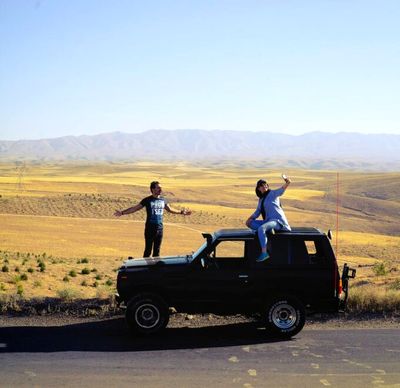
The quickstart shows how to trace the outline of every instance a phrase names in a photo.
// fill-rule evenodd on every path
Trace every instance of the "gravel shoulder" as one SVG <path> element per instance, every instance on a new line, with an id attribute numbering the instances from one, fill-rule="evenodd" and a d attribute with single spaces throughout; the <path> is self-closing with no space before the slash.
<path id="1" fill-rule="evenodd" d="M 352 329 L 381 328 L 400 328 L 400 316 L 396 315 L 385 316 L 374 314 L 364 314 L 359 316 L 345 315 L 334 316 L 324 315 L 312 316 L 307 318 L 306 324 L 304 330 L 341 329 L 347 330 Z M 81 317 L 77 316 L 62 314 L 47 314 L 45 315 L 30 315 L 26 316 L 0 315 L 0 327 L 11 327 L 36 326 L 40 327 L 61 326 L 66 326 L 84 323 L 123 320 L 124 314 L 117 314 L 106 316 Z M 179 327 L 190 328 L 195 328 L 213 326 L 234 325 L 253 321 L 255 320 L 242 315 L 228 316 L 220 316 L 212 314 L 196 314 L 192 315 L 176 313 L 171 315 L 170 321 L 168 327 L 179 328 Z"/>
<path id="2" fill-rule="evenodd" d="M 114 298 L 104 299 L 82 299 L 70 301 L 65 301 L 55 298 L 33 299 L 12 299 L 0 302 L 0 327 L 47 326 L 65 326 L 83 323 L 100 322 L 108 321 L 125 325 L 124 318 L 124 311 L 117 307 Z M 307 314 L 305 329 L 325 329 L 400 328 L 400 312 L 381 313 L 363 312 L 348 312 L 336 314 Z M 258 322 L 257 317 L 250 317 L 242 315 L 224 316 L 213 314 L 194 314 L 178 313 L 172 308 L 168 328 L 197 328 L 239 324 L 253 322 Z"/>

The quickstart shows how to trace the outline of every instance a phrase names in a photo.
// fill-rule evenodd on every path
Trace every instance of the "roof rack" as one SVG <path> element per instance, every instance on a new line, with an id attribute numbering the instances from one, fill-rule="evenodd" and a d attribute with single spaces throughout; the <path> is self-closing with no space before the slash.
<path id="1" fill-rule="evenodd" d="M 317 233 L 319 234 L 323 233 L 317 228 L 313 227 L 293 227 L 292 229 L 292 233 L 309 233 L 313 234 Z"/>
<path id="2" fill-rule="evenodd" d="M 224 237 L 251 237 L 256 235 L 256 231 L 250 229 L 244 228 L 233 228 L 229 229 L 222 229 L 215 231 L 214 236 L 219 237 L 217 238 Z M 281 231 L 277 233 L 282 234 L 310 234 L 314 235 L 316 234 L 320 235 L 324 233 L 318 229 L 313 227 L 293 227 L 291 231 Z"/>

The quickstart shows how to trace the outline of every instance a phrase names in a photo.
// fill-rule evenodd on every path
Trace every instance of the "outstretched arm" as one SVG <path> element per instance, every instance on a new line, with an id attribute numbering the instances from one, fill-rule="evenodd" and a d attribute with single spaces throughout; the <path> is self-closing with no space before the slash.
<path id="1" fill-rule="evenodd" d="M 290 177 L 289 179 L 286 175 L 282 175 L 283 180 L 284 178 L 285 183 L 282 187 L 283 191 L 285 191 L 290 184 L 291 182 Z"/>
<path id="2" fill-rule="evenodd" d="M 180 214 L 186 216 L 186 215 L 190 215 L 192 213 L 191 210 L 187 209 L 184 208 L 180 210 L 175 210 L 177 209 L 171 208 L 167 203 L 165 206 L 165 209 L 169 212 L 173 214 Z"/>
<path id="3" fill-rule="evenodd" d="M 120 210 L 116 210 L 114 214 L 114 216 L 119 217 L 123 215 L 131 214 L 143 208 L 143 205 L 139 203 L 139 204 L 136 205 L 121 211 Z"/>

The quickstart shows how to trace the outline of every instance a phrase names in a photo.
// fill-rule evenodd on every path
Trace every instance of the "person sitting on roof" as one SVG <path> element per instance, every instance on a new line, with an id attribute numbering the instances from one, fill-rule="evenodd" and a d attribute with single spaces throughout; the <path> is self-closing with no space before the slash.
<path id="1" fill-rule="evenodd" d="M 286 231 L 291 231 L 290 227 L 284 212 L 281 206 L 279 197 L 284 194 L 285 191 L 291 182 L 289 178 L 282 174 L 285 184 L 280 188 L 275 190 L 271 190 L 267 182 L 261 179 L 257 182 L 255 190 L 259 199 L 256 211 L 246 220 L 246 226 L 253 230 L 257 230 L 259 240 L 261 247 L 261 253 L 256 260 L 257 262 L 261 262 L 269 258 L 269 255 L 267 251 L 267 233 L 273 230 L 277 231 L 281 230 Z M 263 220 L 257 220 L 261 213 Z"/>

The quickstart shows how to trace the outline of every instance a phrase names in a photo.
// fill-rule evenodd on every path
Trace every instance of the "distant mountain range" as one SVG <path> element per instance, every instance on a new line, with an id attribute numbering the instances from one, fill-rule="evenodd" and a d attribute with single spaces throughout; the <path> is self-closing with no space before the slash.
<path id="1" fill-rule="evenodd" d="M 0 161 L 11 161 L 33 160 L 40 161 L 102 161 L 136 161 L 140 160 L 161 161 L 195 161 L 211 163 L 219 162 L 234 163 L 246 161 L 255 165 L 295 167 L 319 169 L 334 169 L 338 168 L 370 170 L 400 170 L 400 135 L 387 135 L 348 133 L 336 133 L 313 132 L 298 136 L 265 132 L 186 130 L 150 130 L 145 132 L 132 134 L 118 132 L 87 136 L 70 136 L 48 139 L 8 141 L 0 141 Z"/>

